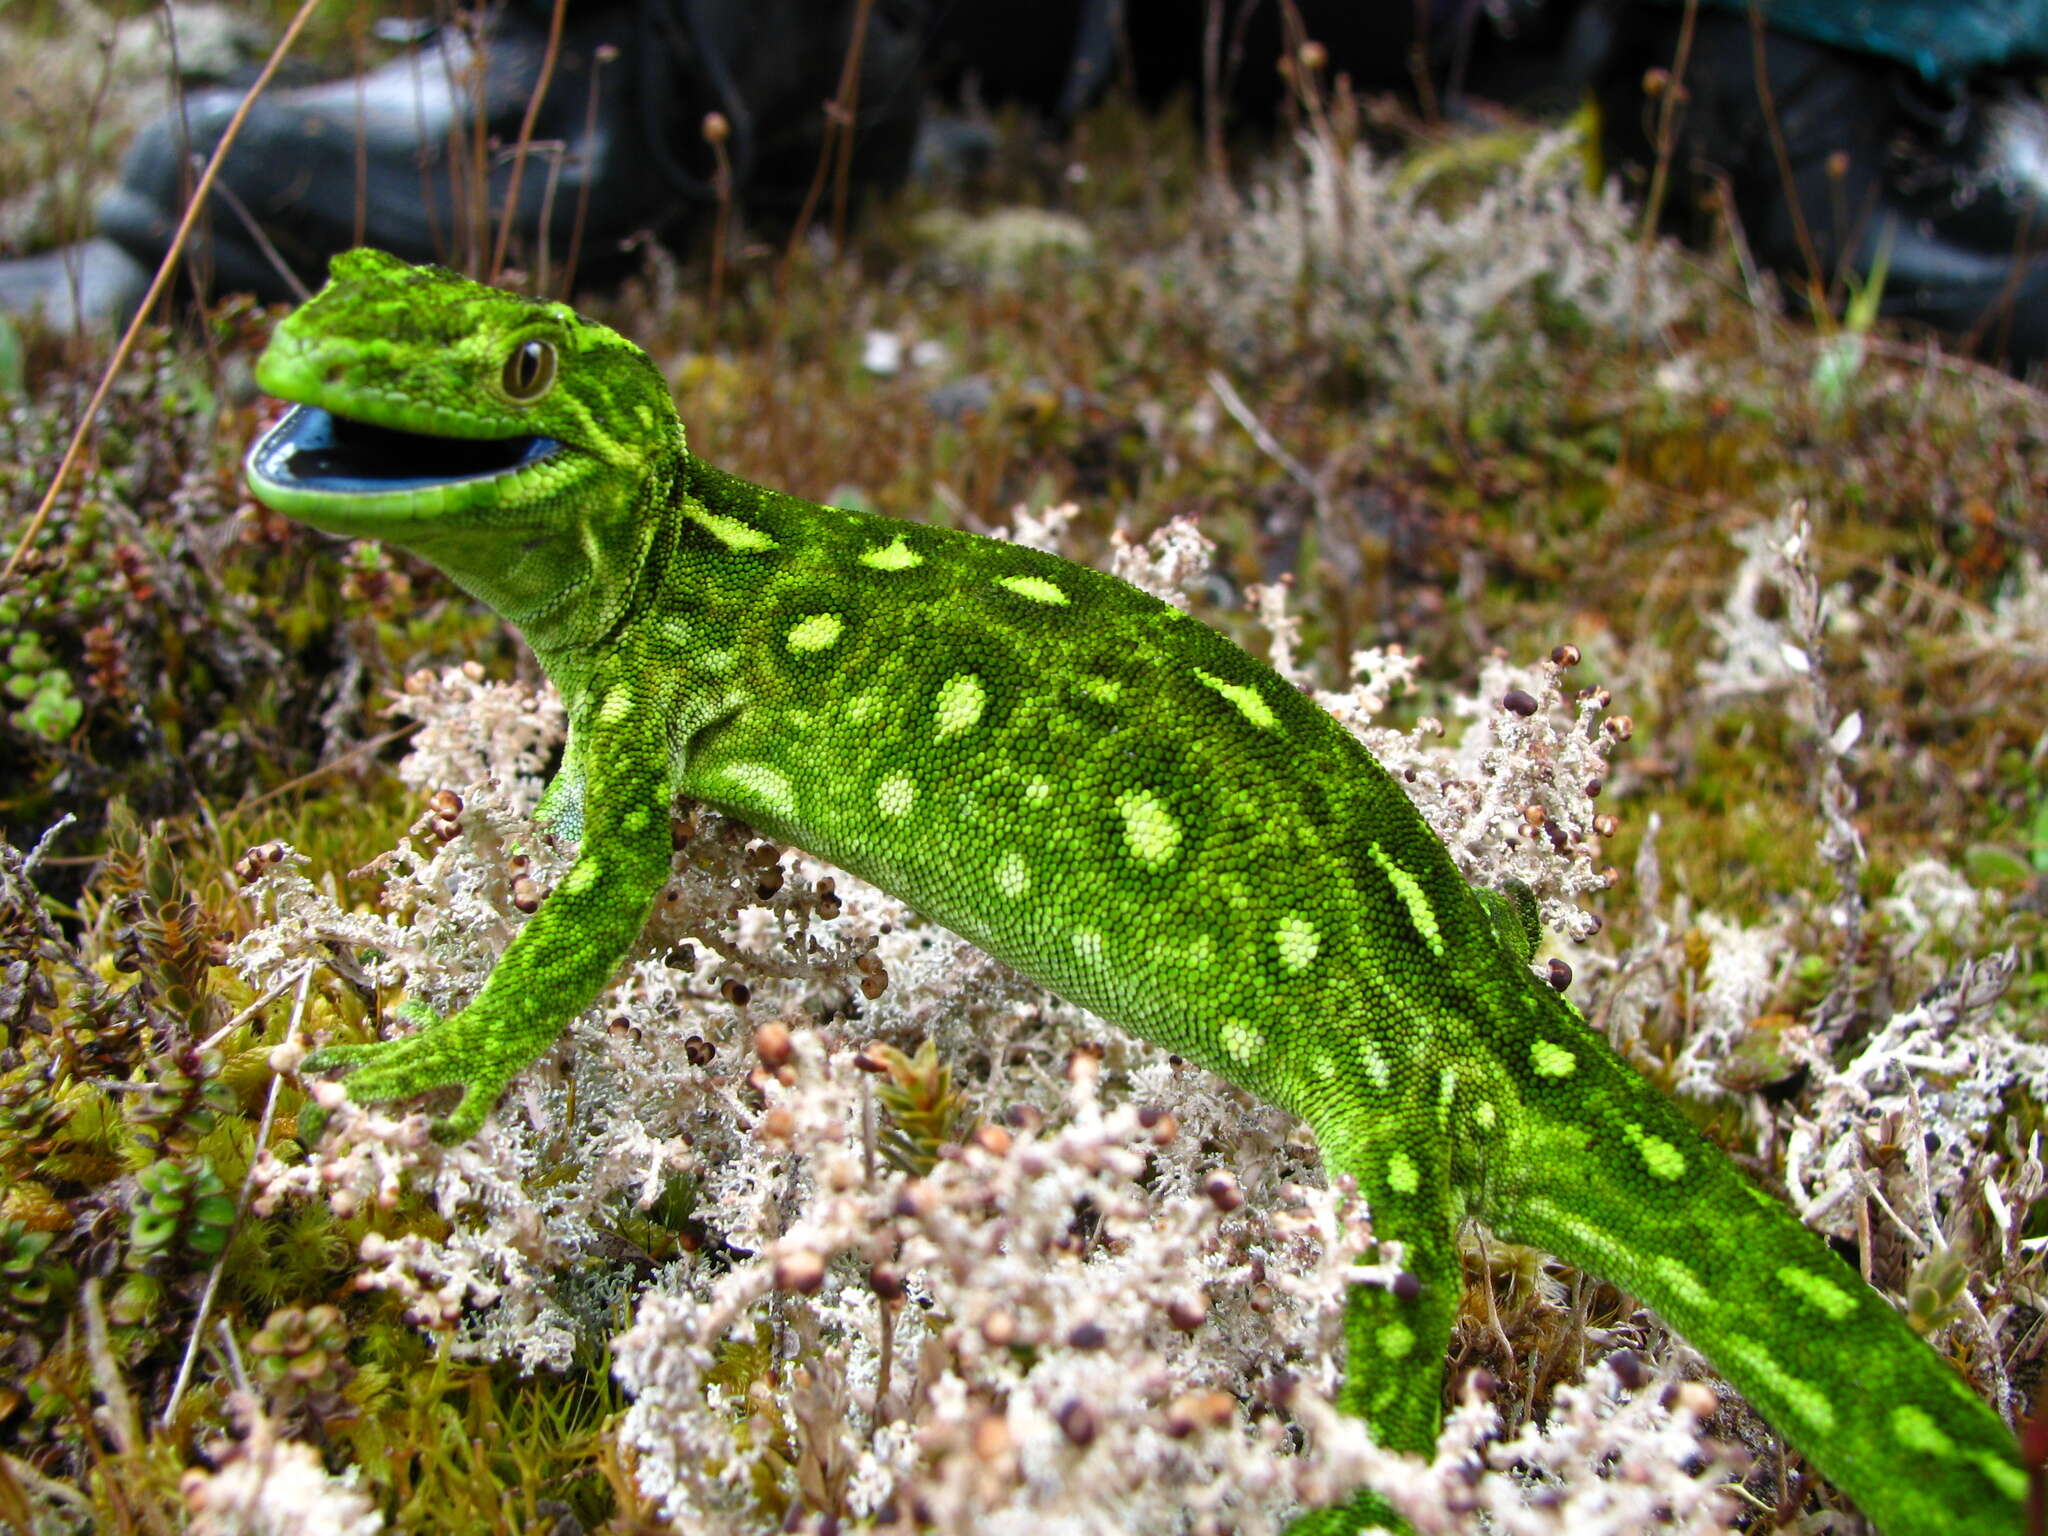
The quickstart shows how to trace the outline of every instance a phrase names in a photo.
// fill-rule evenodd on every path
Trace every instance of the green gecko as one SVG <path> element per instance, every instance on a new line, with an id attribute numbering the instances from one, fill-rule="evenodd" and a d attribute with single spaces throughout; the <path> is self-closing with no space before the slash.
<path id="1" fill-rule="evenodd" d="M 316 1051 L 306 1068 L 352 1067 L 351 1095 L 369 1104 L 461 1087 L 442 1139 L 473 1134 L 505 1087 L 608 985 L 671 872 L 670 802 L 691 796 L 872 881 L 1075 1003 L 1190 1058 L 1310 1123 L 1331 1174 L 1355 1178 L 1379 1240 L 1401 1244 L 1399 1283 L 1350 1288 L 1342 1402 L 1385 1446 L 1427 1454 L 1439 1425 L 1444 1356 L 1462 1285 L 1455 1233 L 1468 1217 L 1610 1280 L 1651 1304 L 1890 1536 L 2019 1532 L 2028 1482 L 2008 1429 L 1879 1296 L 1628 1066 L 1531 967 L 1526 914 L 1468 886 L 1400 788 L 1349 733 L 1270 669 L 1203 624 L 1111 577 L 1024 547 L 810 503 L 724 474 L 691 455 L 661 371 L 636 345 L 560 304 L 527 300 L 368 250 L 337 257 L 327 286 L 281 324 L 256 369 L 261 388 L 298 406 L 251 449 L 246 474 L 261 502 L 330 533 L 392 542 L 427 558 L 521 631 L 566 704 L 571 735 L 539 816 L 580 850 L 469 1005 L 403 1039 Z M 1384 1502 L 1366 1492 L 1295 1527 L 1322 1536 L 1391 1519 Z"/>

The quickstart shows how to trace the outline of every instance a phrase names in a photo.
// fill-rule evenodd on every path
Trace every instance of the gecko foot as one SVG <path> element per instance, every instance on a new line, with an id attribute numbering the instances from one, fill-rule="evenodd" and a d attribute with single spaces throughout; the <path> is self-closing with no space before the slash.
<path id="1" fill-rule="evenodd" d="M 313 1052 L 301 1064 L 301 1072 L 315 1073 L 345 1068 L 347 1093 L 357 1104 L 372 1105 L 412 1098 L 437 1089 L 459 1086 L 465 1090 L 455 1109 L 429 1127 L 436 1142 L 456 1143 L 475 1133 L 513 1076 L 531 1060 L 531 1053 L 507 1052 L 503 1038 L 470 1008 L 441 1019 L 416 1004 L 400 1012 L 427 1025 L 415 1034 L 375 1043 L 328 1046 Z"/>

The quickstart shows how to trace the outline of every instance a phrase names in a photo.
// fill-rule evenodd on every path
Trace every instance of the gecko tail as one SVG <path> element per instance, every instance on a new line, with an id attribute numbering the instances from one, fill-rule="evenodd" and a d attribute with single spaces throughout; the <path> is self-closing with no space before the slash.
<path id="1" fill-rule="evenodd" d="M 1559 1135 L 1552 1117 L 1531 1115 L 1528 1122 L 1551 1126 L 1510 1157 L 1548 1156 L 1544 1176 L 1512 1191 L 1489 1216 L 1500 1235 L 1547 1249 L 1625 1287 L 1650 1304 L 1889 1536 L 2015 1536 L 2024 1529 L 2028 1481 L 2013 1434 L 1953 1367 L 1907 1326 L 1888 1301 L 1782 1205 L 1759 1189 L 1665 1099 L 1573 1019 L 1578 1045 L 1532 1040 L 1524 1091 L 1534 1097 L 1569 1074 L 1572 1084 L 1571 1136 L 1585 1144 L 1569 1157 L 1536 1141 Z"/>

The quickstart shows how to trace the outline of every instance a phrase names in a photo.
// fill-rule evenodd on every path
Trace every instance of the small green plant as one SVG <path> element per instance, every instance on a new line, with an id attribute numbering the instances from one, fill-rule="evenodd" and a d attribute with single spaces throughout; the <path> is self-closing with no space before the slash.
<path id="1" fill-rule="evenodd" d="M 48 1253 L 55 1239 L 54 1233 L 29 1230 L 17 1221 L 0 1219 L 0 1329 L 41 1332 L 56 1324 L 61 1325 L 63 1311 L 75 1286 L 75 1274 L 69 1264 L 54 1258 Z"/>
<path id="2" fill-rule="evenodd" d="M 166 1159 L 150 1164 L 137 1175 L 137 1196 L 131 1215 L 129 1264 L 137 1269 L 162 1269 L 190 1259 L 205 1263 L 218 1256 L 227 1243 L 235 1218 L 235 1203 L 208 1158 L 199 1158 L 189 1163 Z"/>
<path id="3" fill-rule="evenodd" d="M 1964 1246 L 1956 1245 L 1935 1249 L 1915 1265 L 1906 1287 L 1908 1324 L 1917 1332 L 1927 1335 L 1950 1317 L 1959 1305 L 1971 1278 L 1971 1259 Z"/>
<path id="4" fill-rule="evenodd" d="M 354 1371 L 346 1356 L 351 1333 L 341 1310 L 328 1303 L 307 1308 L 281 1307 L 271 1313 L 263 1326 L 248 1341 L 251 1375 L 269 1391 L 273 1407 L 282 1414 L 303 1409 L 323 1419 L 331 1417 L 343 1402 L 342 1392 Z"/>
<path id="5" fill-rule="evenodd" d="M 888 1044 L 869 1045 L 866 1054 L 876 1062 L 884 1075 L 875 1092 L 890 1122 L 880 1137 L 880 1151 L 893 1166 L 921 1177 L 937 1163 L 942 1146 L 958 1140 L 968 1114 L 965 1095 L 954 1089 L 951 1068 L 939 1059 L 934 1042 L 928 1037 L 911 1056 Z"/>
<path id="6" fill-rule="evenodd" d="M 72 691 L 70 675 L 45 651 L 39 636 L 30 632 L 17 634 L 7 646 L 4 692 L 20 705 L 10 717 L 18 727 L 51 743 L 62 741 L 76 729 L 83 717 L 85 707 Z"/>
<path id="7" fill-rule="evenodd" d="M 149 1076 L 142 1091 L 129 1097 L 128 1116 L 136 1139 L 142 1146 L 159 1155 L 188 1153 L 226 1115 L 237 1109 L 237 1096 L 221 1076 L 220 1053 L 188 1046 L 153 1059 L 148 1065 Z"/>
<path id="8" fill-rule="evenodd" d="M 71 1110 L 52 1093 L 48 1072 L 25 1066 L 0 1078 L 0 1167 L 15 1165 L 28 1167 L 51 1151 Z"/>

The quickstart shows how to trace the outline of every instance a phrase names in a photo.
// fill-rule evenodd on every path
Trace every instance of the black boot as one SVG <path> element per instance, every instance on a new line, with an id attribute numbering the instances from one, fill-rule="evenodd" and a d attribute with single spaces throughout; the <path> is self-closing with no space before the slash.
<path id="1" fill-rule="evenodd" d="M 1723 195 L 1754 255 L 1798 292 L 1834 305 L 1884 266 L 1880 310 L 1885 316 L 1926 324 L 1954 341 L 2022 368 L 2048 357 L 2048 230 L 2048 111 L 2015 81 L 1982 76 L 1954 89 L 1930 85 L 1904 64 L 1766 30 L 1761 41 L 1766 98 L 1759 88 L 1756 39 L 1746 17 L 1702 11 L 1698 16 L 1670 149 L 1672 183 L 1661 214 L 1666 227 L 1696 241 L 1712 234 Z M 1614 43 L 1598 85 L 1604 158 L 1645 186 L 1659 153 L 1655 139 L 1664 97 L 1645 94 L 1645 79 L 1673 69 L 1681 19 L 1677 12 L 1631 8 L 1618 15 Z"/>
<path id="2" fill-rule="evenodd" d="M 216 292 L 245 291 L 276 302 L 319 284 L 329 256 L 357 244 L 478 269 L 490 261 L 515 172 L 512 149 L 543 73 L 547 88 L 519 174 L 508 261 L 557 273 L 573 258 L 578 276 L 601 282 L 632 264 L 632 240 L 644 233 L 678 245 L 707 223 L 718 203 L 716 161 L 702 129 L 709 112 L 724 116 L 734 195 L 745 212 L 769 226 L 796 216 L 823 152 L 827 102 L 837 94 L 858 7 L 853 0 L 593 0 L 572 4 L 553 70 L 544 72 L 552 0 L 509 5 L 478 43 L 446 27 L 427 45 L 360 78 L 275 92 L 256 103 L 223 168 L 191 257 Z M 204 91 L 137 137 L 117 187 L 98 208 L 100 233 L 152 269 L 167 248 L 192 184 L 241 99 L 238 91 Z M 873 6 L 862 52 L 850 179 L 855 190 L 896 182 L 906 171 L 916 132 L 924 0 L 882 0 Z M 23 310 L 36 273 L 0 271 L 0 303 Z"/>
<path id="3" fill-rule="evenodd" d="M 362 77 L 275 92 L 257 101 L 226 161 L 190 258 L 218 292 L 250 292 L 270 302 L 294 297 L 293 283 L 316 287 L 330 255 L 357 244 L 375 245 L 409 260 L 488 261 L 512 168 L 501 148 L 513 144 L 545 56 L 546 23 L 512 8 L 476 46 L 457 28 L 444 28 L 427 45 Z M 518 260 L 529 259 L 544 239 L 556 262 L 565 258 L 579 199 L 590 199 L 585 241 L 601 250 L 637 221 L 663 219 L 655 178 L 623 175 L 640 86 L 627 51 L 635 36 L 630 6 L 581 6 L 555 68 L 533 139 L 567 148 L 530 151 L 518 191 Z M 143 130 L 128 152 L 119 184 L 98 206 L 100 232 L 152 266 L 162 258 L 199 171 L 240 102 L 240 91 L 209 89 Z M 597 132 L 583 131 L 594 71 L 600 71 Z M 600 65 L 601 48 L 619 57 Z"/>

